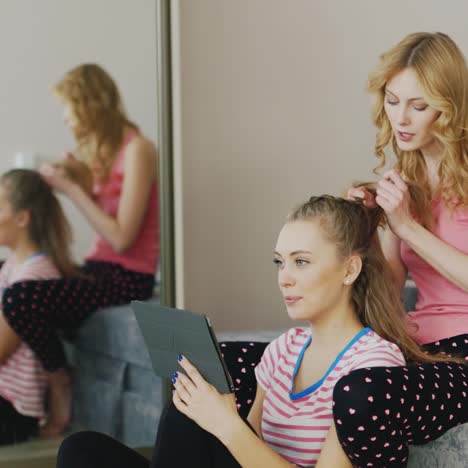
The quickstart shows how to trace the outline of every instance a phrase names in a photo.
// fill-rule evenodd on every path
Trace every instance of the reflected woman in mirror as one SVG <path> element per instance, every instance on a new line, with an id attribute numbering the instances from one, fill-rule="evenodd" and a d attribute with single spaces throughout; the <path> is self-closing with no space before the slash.
<path id="1" fill-rule="evenodd" d="M 35 170 L 15 169 L 0 176 L 0 246 L 9 248 L 10 254 L 0 270 L 0 291 L 2 292 L 12 284 L 24 284 L 29 281 L 46 280 L 76 275 L 77 269 L 72 260 L 70 250 L 72 237 L 70 227 L 57 197 L 51 188 Z M 0 312 L 0 328 L 2 332 L 0 343 L 0 445 L 21 442 L 36 434 L 40 423 L 44 422 L 47 416 L 44 401 L 48 385 L 47 375 L 36 354 L 9 328 L 4 316 Z M 29 325 L 20 309 L 17 317 L 27 328 Z"/>
<path id="2" fill-rule="evenodd" d="M 71 413 L 71 392 L 70 379 L 66 370 L 64 352 L 57 335 L 57 329 L 74 330 L 94 311 L 100 307 L 127 303 L 132 300 L 146 300 L 152 296 L 159 254 L 158 161 L 155 145 L 142 134 L 137 125 L 127 118 L 117 86 L 107 72 L 97 64 L 83 64 L 69 71 L 53 88 L 63 105 L 65 123 L 73 133 L 77 146 L 75 151 L 66 153 L 60 162 L 43 166 L 40 172 L 49 185 L 67 197 L 84 216 L 96 233 L 96 237 L 86 257 L 82 271 L 84 277 L 61 288 L 60 293 L 52 291 L 55 302 L 54 318 L 44 321 L 35 308 L 27 307 L 21 322 L 12 309 L 4 311 L 7 321 L 16 334 L 33 349 L 49 373 L 51 417 L 47 426 L 42 430 L 43 435 L 53 435 L 61 432 L 69 421 Z M 24 326 L 25 323 L 33 324 L 33 328 Z M 12 302 L 22 300 L 16 296 Z"/>

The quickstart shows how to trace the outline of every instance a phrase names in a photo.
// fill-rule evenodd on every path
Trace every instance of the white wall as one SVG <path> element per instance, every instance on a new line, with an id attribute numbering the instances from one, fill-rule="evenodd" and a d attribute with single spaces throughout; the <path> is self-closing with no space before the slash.
<path id="1" fill-rule="evenodd" d="M 83 62 L 97 62 L 109 71 L 118 84 L 131 119 L 135 120 L 149 137 L 155 140 L 157 128 L 156 75 L 156 25 L 155 0 L 0 0 L 0 59 L 1 63 L 0 86 L 0 173 L 12 167 L 14 154 L 18 151 L 31 151 L 55 158 L 65 149 L 74 149 L 73 141 L 62 121 L 62 111 L 58 102 L 50 92 L 50 88 L 68 69 Z M 66 203 L 66 209 L 74 228 L 76 241 L 74 251 L 80 258 L 89 245 L 92 238 L 91 230 L 80 215 L 70 204 Z"/>
<path id="2" fill-rule="evenodd" d="M 289 323 L 277 289 L 275 272 L 271 262 L 274 243 L 288 209 L 312 194 L 329 193 L 338 194 L 354 179 L 369 179 L 374 165 L 373 147 L 374 131 L 370 119 L 370 100 L 365 91 L 368 72 L 377 62 L 379 54 L 409 33 L 420 30 L 442 31 L 451 35 L 468 55 L 468 3 L 464 0 L 441 2 L 437 0 L 352 0 L 181 0 L 177 2 L 179 63 L 175 71 L 179 106 L 176 110 L 176 124 L 179 123 L 182 190 L 183 246 L 184 300 L 187 307 L 210 314 L 217 330 L 282 327 Z"/>

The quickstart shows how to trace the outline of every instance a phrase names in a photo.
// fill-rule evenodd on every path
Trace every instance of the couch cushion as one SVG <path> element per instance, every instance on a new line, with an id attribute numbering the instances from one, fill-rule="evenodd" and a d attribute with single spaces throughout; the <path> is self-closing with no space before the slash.
<path id="1" fill-rule="evenodd" d="M 468 424 L 464 424 L 453 428 L 437 439 L 422 446 L 411 446 L 407 468 L 468 468 Z"/>
<path id="2" fill-rule="evenodd" d="M 146 346 L 135 318 L 133 311 L 129 305 L 117 306 L 98 310 L 86 321 L 80 329 L 75 340 L 75 346 L 81 349 L 85 349 L 90 352 L 92 351 L 118 359 L 146 368 L 151 369 L 151 364 Z"/>
<path id="3" fill-rule="evenodd" d="M 84 428 L 106 433 L 130 445 L 144 445 L 153 442 L 162 405 L 162 381 L 154 374 L 146 347 L 132 309 L 129 305 L 101 309 L 92 315 L 79 330 L 72 346 L 68 346 L 74 370 L 73 428 L 78 429 Z"/>

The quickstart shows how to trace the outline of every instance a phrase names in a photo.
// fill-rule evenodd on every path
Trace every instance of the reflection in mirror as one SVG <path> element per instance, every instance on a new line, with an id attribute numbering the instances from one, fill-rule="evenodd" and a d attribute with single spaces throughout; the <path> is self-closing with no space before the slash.
<path id="1" fill-rule="evenodd" d="M 159 301 L 159 266 L 161 217 L 159 146 L 164 143 L 158 100 L 157 36 L 158 2 L 147 0 L 136 3 L 116 0 L 59 2 L 55 0 L 44 0 L 38 4 L 23 0 L 0 5 L 0 18 L 4 35 L 15 41 L 1 41 L 4 72 L 1 93 L 5 130 L 1 145 L 0 211 L 8 215 L 0 221 L 1 258 L 7 259 L 0 274 L 3 296 L 0 329 L 0 418 L 5 424 L 0 437 L 0 463 L 23 456 L 29 459 L 46 455 L 52 458 L 64 433 L 85 429 L 103 431 L 131 445 L 152 445 L 161 404 L 161 384 L 154 375 L 129 304 L 132 299 Z M 69 260 L 72 255 L 79 266 L 75 268 Z M 71 243 L 66 219 L 73 235 Z M 164 301 L 170 303 L 170 291 Z M 15 367 L 21 359 L 21 369 Z"/>

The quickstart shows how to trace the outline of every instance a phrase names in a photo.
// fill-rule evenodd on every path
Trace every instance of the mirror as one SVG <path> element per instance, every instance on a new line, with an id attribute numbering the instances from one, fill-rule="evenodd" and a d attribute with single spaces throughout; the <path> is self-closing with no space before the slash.
<path id="1" fill-rule="evenodd" d="M 126 0 L 72 0 L 65 2 L 58 0 L 6 0 L 0 4 L 2 75 L 1 95 L 3 135 L 1 142 L 0 174 L 15 167 L 36 168 L 45 160 L 56 160 L 66 150 L 73 150 L 76 146 L 73 136 L 63 122 L 61 102 L 51 93 L 51 87 L 60 80 L 67 71 L 82 63 L 96 63 L 102 66 L 116 82 L 129 118 L 137 124 L 143 134 L 157 145 L 159 156 L 159 200 L 160 260 L 158 292 L 154 298 L 170 306 L 174 304 L 171 152 L 169 112 L 170 104 L 169 81 L 169 2 L 152 0 L 133 2 Z M 73 369 L 81 368 L 80 374 L 74 374 L 73 412 L 77 417 L 66 430 L 91 429 L 106 432 L 131 445 L 150 445 L 154 440 L 162 390 L 155 382 L 128 306 L 96 321 L 94 315 L 85 322 L 66 350 Z M 73 253 L 80 264 L 94 239 L 95 232 L 85 217 L 67 197 L 59 196 L 74 231 Z M 59 445 L 60 436 L 46 441 L 35 439 L 14 447 L 8 446 L 0 447 L 0 462 L 17 459 L 20 452 L 33 459 L 36 453 L 52 455 Z M 140 416 L 152 411 L 153 419 L 142 425 Z M 75 392 L 86 392 L 86 397 L 79 403 Z M 9 250 L 1 248 L 0 257 L 5 259 Z"/>

